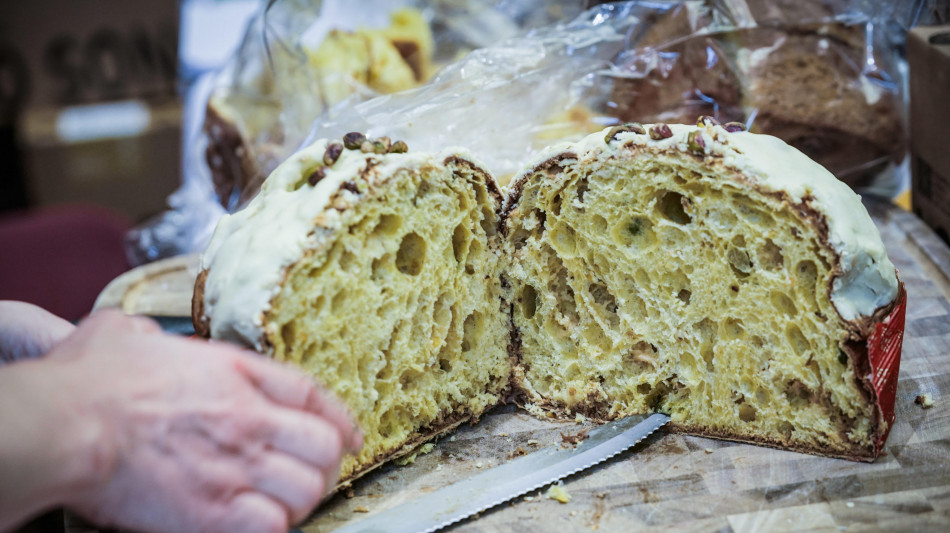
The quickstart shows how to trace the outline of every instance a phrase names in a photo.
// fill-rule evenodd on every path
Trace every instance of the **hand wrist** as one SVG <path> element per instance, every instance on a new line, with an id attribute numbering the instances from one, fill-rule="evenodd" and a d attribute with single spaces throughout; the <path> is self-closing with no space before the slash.
<path id="1" fill-rule="evenodd" d="M 0 447 L 10 462 L 2 467 L 0 487 L 0 508 L 0 531 L 14 524 L 4 524 L 3 519 L 20 512 L 24 518 L 53 507 L 67 504 L 79 495 L 94 488 L 108 478 L 114 459 L 111 442 L 107 437 L 104 424 L 84 404 L 75 387 L 68 386 L 69 365 L 49 360 L 20 362 L 0 370 L 0 388 L 17 402 L 5 402 L 6 407 L 0 406 L 0 419 L 5 435 Z"/>

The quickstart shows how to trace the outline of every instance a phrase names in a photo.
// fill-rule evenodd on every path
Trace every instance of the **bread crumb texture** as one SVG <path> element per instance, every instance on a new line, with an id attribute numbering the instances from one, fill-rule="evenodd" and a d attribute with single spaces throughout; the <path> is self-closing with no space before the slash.
<path id="1" fill-rule="evenodd" d="M 490 195 L 484 177 L 466 166 L 431 165 L 400 170 L 369 188 L 365 197 L 341 213 L 341 229 L 332 233 L 322 247 L 304 256 L 290 268 L 268 315 L 274 357 L 297 365 L 311 373 L 345 402 L 363 430 L 365 444 L 357 456 L 345 458 L 341 475 L 343 479 L 397 451 L 409 440 L 460 418 L 477 415 L 498 402 L 501 389 L 507 384 L 510 368 L 507 353 L 508 321 L 501 304 L 497 242 L 497 203 Z"/>
<path id="2" fill-rule="evenodd" d="M 799 214 L 795 206 L 779 195 L 763 193 L 717 166 L 683 151 L 649 153 L 648 148 L 632 146 L 626 156 L 566 155 L 565 160 L 542 166 L 525 177 L 521 196 L 509 212 L 507 250 L 514 321 L 521 339 L 521 359 L 516 370 L 530 404 L 606 420 L 653 410 L 671 414 L 673 423 L 692 430 L 779 445 L 858 455 L 870 454 L 872 413 L 856 384 L 852 363 L 839 348 L 850 332 L 828 297 L 837 258 L 816 227 Z"/>
<path id="3" fill-rule="evenodd" d="M 549 499 L 554 500 L 562 504 L 570 503 L 571 496 L 561 481 L 561 483 L 550 486 L 545 495 Z"/>

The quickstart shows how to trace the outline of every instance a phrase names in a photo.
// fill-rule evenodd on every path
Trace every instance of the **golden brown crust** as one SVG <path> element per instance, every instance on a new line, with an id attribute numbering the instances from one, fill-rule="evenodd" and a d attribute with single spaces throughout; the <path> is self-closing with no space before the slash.
<path id="1" fill-rule="evenodd" d="M 214 98 L 207 103 L 204 129 L 208 137 L 208 144 L 206 150 L 206 159 L 212 175 L 212 181 L 222 207 L 229 208 L 232 197 L 236 192 L 239 198 L 238 205 L 243 204 L 248 198 L 251 190 L 256 193 L 265 177 L 261 175 L 254 161 L 251 148 L 237 126 L 217 109 Z"/>
<path id="2" fill-rule="evenodd" d="M 192 302 L 192 320 L 196 336 L 206 338 L 210 338 L 210 323 L 204 312 L 204 288 L 208 273 L 207 269 L 200 271 L 196 279 Z"/>
<path id="3" fill-rule="evenodd" d="M 386 463 L 410 454 L 422 444 L 455 429 L 462 424 L 469 421 L 473 423 L 477 422 L 477 416 L 468 414 L 450 416 L 444 420 L 431 425 L 427 428 L 410 436 L 407 440 L 392 451 L 380 454 L 359 466 L 352 472 L 339 480 L 332 492 L 335 492 Z"/>
<path id="4" fill-rule="evenodd" d="M 876 457 L 873 444 L 865 448 L 855 445 L 845 449 L 834 449 L 823 446 L 810 446 L 793 442 L 779 437 L 769 438 L 761 436 L 746 436 L 730 432 L 726 432 L 703 426 L 670 422 L 666 427 L 670 432 L 686 434 L 746 443 L 821 456 L 841 458 L 856 461 L 873 462 Z"/>

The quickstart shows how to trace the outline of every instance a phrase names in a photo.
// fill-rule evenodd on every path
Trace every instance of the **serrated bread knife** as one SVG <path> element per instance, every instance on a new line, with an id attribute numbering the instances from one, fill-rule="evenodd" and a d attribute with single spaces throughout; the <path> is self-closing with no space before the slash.
<path id="1" fill-rule="evenodd" d="M 632 447 L 671 420 L 667 415 L 653 414 L 646 417 L 640 416 L 629 417 L 603 425 L 591 431 L 588 438 L 572 449 L 546 448 L 496 467 L 467 479 L 338 529 L 334 533 L 427 533 L 434 532 L 481 512 L 603 462 Z"/>

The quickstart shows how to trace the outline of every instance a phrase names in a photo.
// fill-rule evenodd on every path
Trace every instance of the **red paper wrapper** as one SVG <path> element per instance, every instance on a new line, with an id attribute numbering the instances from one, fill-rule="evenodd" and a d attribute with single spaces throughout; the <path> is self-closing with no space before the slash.
<path id="1" fill-rule="evenodd" d="M 899 285 L 898 303 L 884 319 L 876 325 L 874 330 L 868 339 L 867 345 L 872 375 L 872 383 L 877 395 L 877 403 L 885 426 L 876 443 L 876 450 L 879 455 L 896 418 L 894 409 L 898 379 L 903 336 L 905 325 L 906 293 L 902 281 Z"/>

